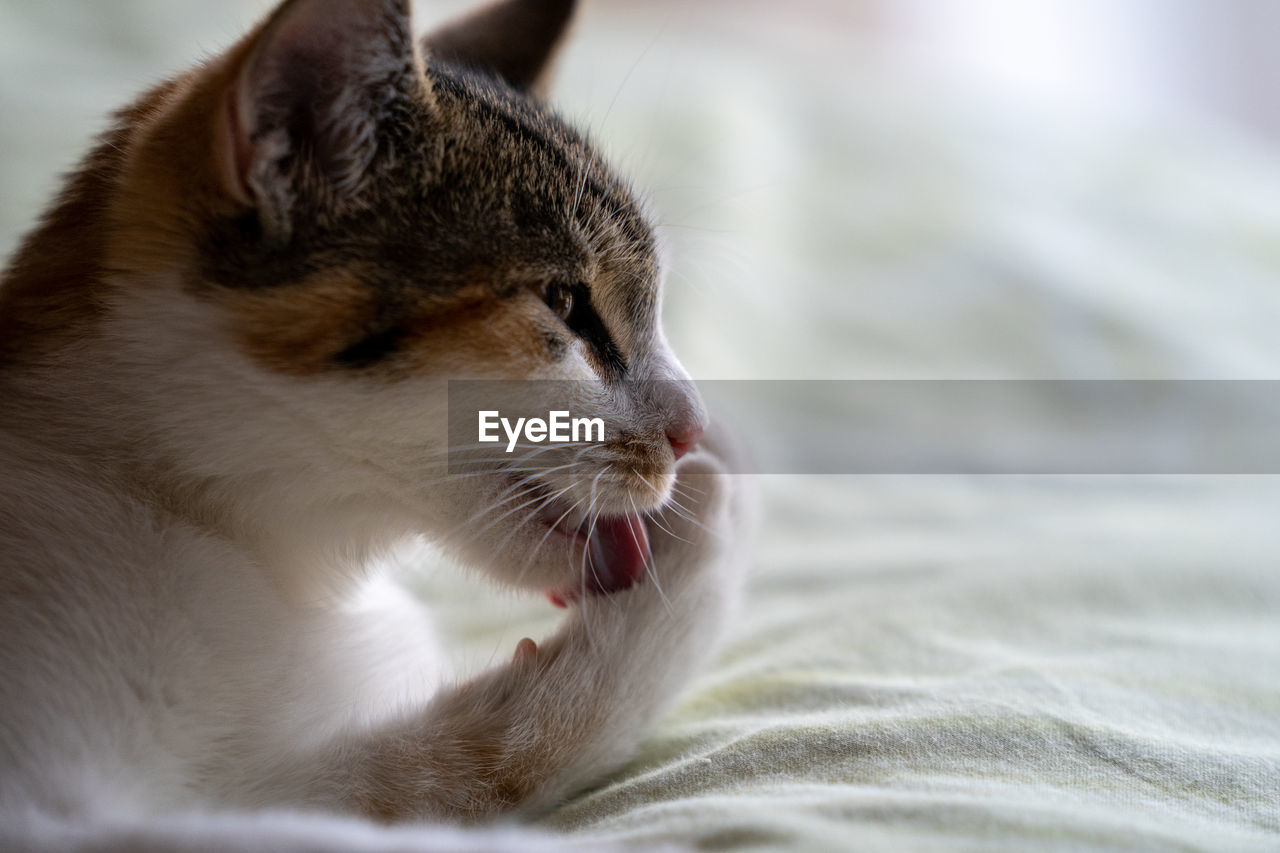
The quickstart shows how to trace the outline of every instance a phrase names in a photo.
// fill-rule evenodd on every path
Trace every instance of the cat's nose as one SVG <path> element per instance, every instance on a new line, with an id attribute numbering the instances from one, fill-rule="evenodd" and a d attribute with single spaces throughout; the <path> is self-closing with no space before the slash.
<path id="1" fill-rule="evenodd" d="M 675 460 L 679 460 L 696 446 L 703 436 L 705 429 L 705 425 L 698 421 L 690 421 L 668 427 L 666 434 L 672 448 Z"/>

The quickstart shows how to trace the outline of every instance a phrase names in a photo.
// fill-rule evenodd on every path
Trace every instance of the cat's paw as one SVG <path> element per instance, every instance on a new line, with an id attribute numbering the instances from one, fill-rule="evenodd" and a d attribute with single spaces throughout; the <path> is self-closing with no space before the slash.
<path id="1" fill-rule="evenodd" d="M 718 459 L 706 450 L 694 450 L 677 464 L 676 480 L 670 500 L 646 519 L 654 562 L 688 559 L 714 549 L 732 533 L 727 510 L 731 484 L 727 482 L 729 476 Z"/>
<path id="2" fill-rule="evenodd" d="M 727 590 L 740 586 L 741 561 L 735 558 L 749 532 L 752 506 L 750 479 L 733 472 L 740 470 L 737 445 L 723 425 L 713 423 L 702 443 L 677 464 L 677 478 L 671 501 L 646 519 L 651 544 L 654 579 L 670 593 L 693 584 Z"/>
<path id="3" fill-rule="evenodd" d="M 722 423 L 713 422 L 700 444 L 677 464 L 677 477 L 671 500 L 647 519 L 654 558 L 689 556 L 730 547 L 745 534 L 751 500 L 746 477 L 739 475 L 742 453 L 736 440 Z"/>

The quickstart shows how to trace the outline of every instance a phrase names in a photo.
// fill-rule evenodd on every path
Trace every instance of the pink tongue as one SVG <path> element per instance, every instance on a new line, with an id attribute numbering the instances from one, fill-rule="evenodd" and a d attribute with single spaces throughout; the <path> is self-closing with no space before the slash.
<path id="1" fill-rule="evenodd" d="M 630 588 L 643 576 L 650 554 L 649 537 L 643 520 L 638 514 L 629 516 L 597 518 L 588 543 L 584 582 L 581 586 L 549 591 L 546 595 L 554 605 L 564 607 L 578 599 L 583 591 L 596 594 L 609 594 Z"/>
<path id="2" fill-rule="evenodd" d="M 633 585 L 643 575 L 650 553 L 650 547 L 646 526 L 639 515 L 620 517 L 598 518 L 590 537 L 586 573 L 587 590 L 605 594 L 625 590 Z"/>

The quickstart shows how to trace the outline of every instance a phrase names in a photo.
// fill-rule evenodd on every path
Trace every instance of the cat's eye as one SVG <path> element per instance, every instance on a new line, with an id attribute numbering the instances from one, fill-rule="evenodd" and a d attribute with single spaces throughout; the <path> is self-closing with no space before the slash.
<path id="1" fill-rule="evenodd" d="M 626 363 L 601 318 L 592 305 L 591 288 L 584 282 L 569 284 L 553 281 L 548 281 L 538 285 L 536 292 L 546 305 L 564 324 L 570 332 L 587 343 L 607 370 L 619 375 L 626 371 Z"/>
<path id="2" fill-rule="evenodd" d="M 574 310 L 574 294 L 571 288 L 559 283 L 550 282 L 542 286 L 542 297 L 547 306 L 563 321 L 567 323 Z"/>

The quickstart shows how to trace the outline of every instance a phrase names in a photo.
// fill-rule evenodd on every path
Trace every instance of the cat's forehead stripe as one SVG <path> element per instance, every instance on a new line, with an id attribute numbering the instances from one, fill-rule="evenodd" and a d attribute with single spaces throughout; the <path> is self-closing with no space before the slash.
<path id="1" fill-rule="evenodd" d="M 634 200 L 621 184 L 586 147 L 581 137 L 552 113 L 522 100 L 515 99 L 480 75 L 471 74 L 446 65 L 433 64 L 432 71 L 437 94 L 443 94 L 502 127 L 508 135 L 535 148 L 539 154 L 550 161 L 548 171 L 565 179 L 559 186 L 561 192 L 570 192 L 575 201 L 574 211 L 578 224 L 587 227 L 599 219 L 622 230 L 631 254 L 642 252 L 653 254 L 652 232 Z M 578 156 L 571 162 L 566 152 L 576 152 Z"/>
<path id="2" fill-rule="evenodd" d="M 483 128 L 480 133 L 493 133 L 535 153 L 532 163 L 527 157 L 512 158 L 514 169 L 522 162 L 527 184 L 537 183 L 558 202 L 543 208 L 542 217 L 555 217 L 555 211 L 563 211 L 564 223 L 587 242 L 595 266 L 604 273 L 591 282 L 599 303 L 614 310 L 608 311 L 612 335 L 625 345 L 640 346 L 635 327 L 649 325 L 656 310 L 657 264 L 656 243 L 651 226 L 627 186 L 595 155 L 576 131 L 539 104 L 515 96 L 482 75 L 436 61 L 429 67 L 439 107 L 460 111 Z"/>
<path id="3" fill-rule="evenodd" d="M 502 99 L 474 77 L 466 83 L 461 79 L 441 70 L 440 66 L 434 66 L 435 74 L 433 78 L 437 94 L 443 93 L 455 101 L 484 114 L 485 118 L 501 123 L 510 134 L 532 144 L 541 154 L 554 160 L 557 167 L 563 170 L 571 167 L 564 152 L 567 147 L 576 147 L 581 144 L 577 136 L 564 126 L 557 127 L 547 120 L 547 115 L 526 109 L 518 111 L 518 105 L 508 99 Z M 594 191 L 602 192 L 597 184 Z"/>

